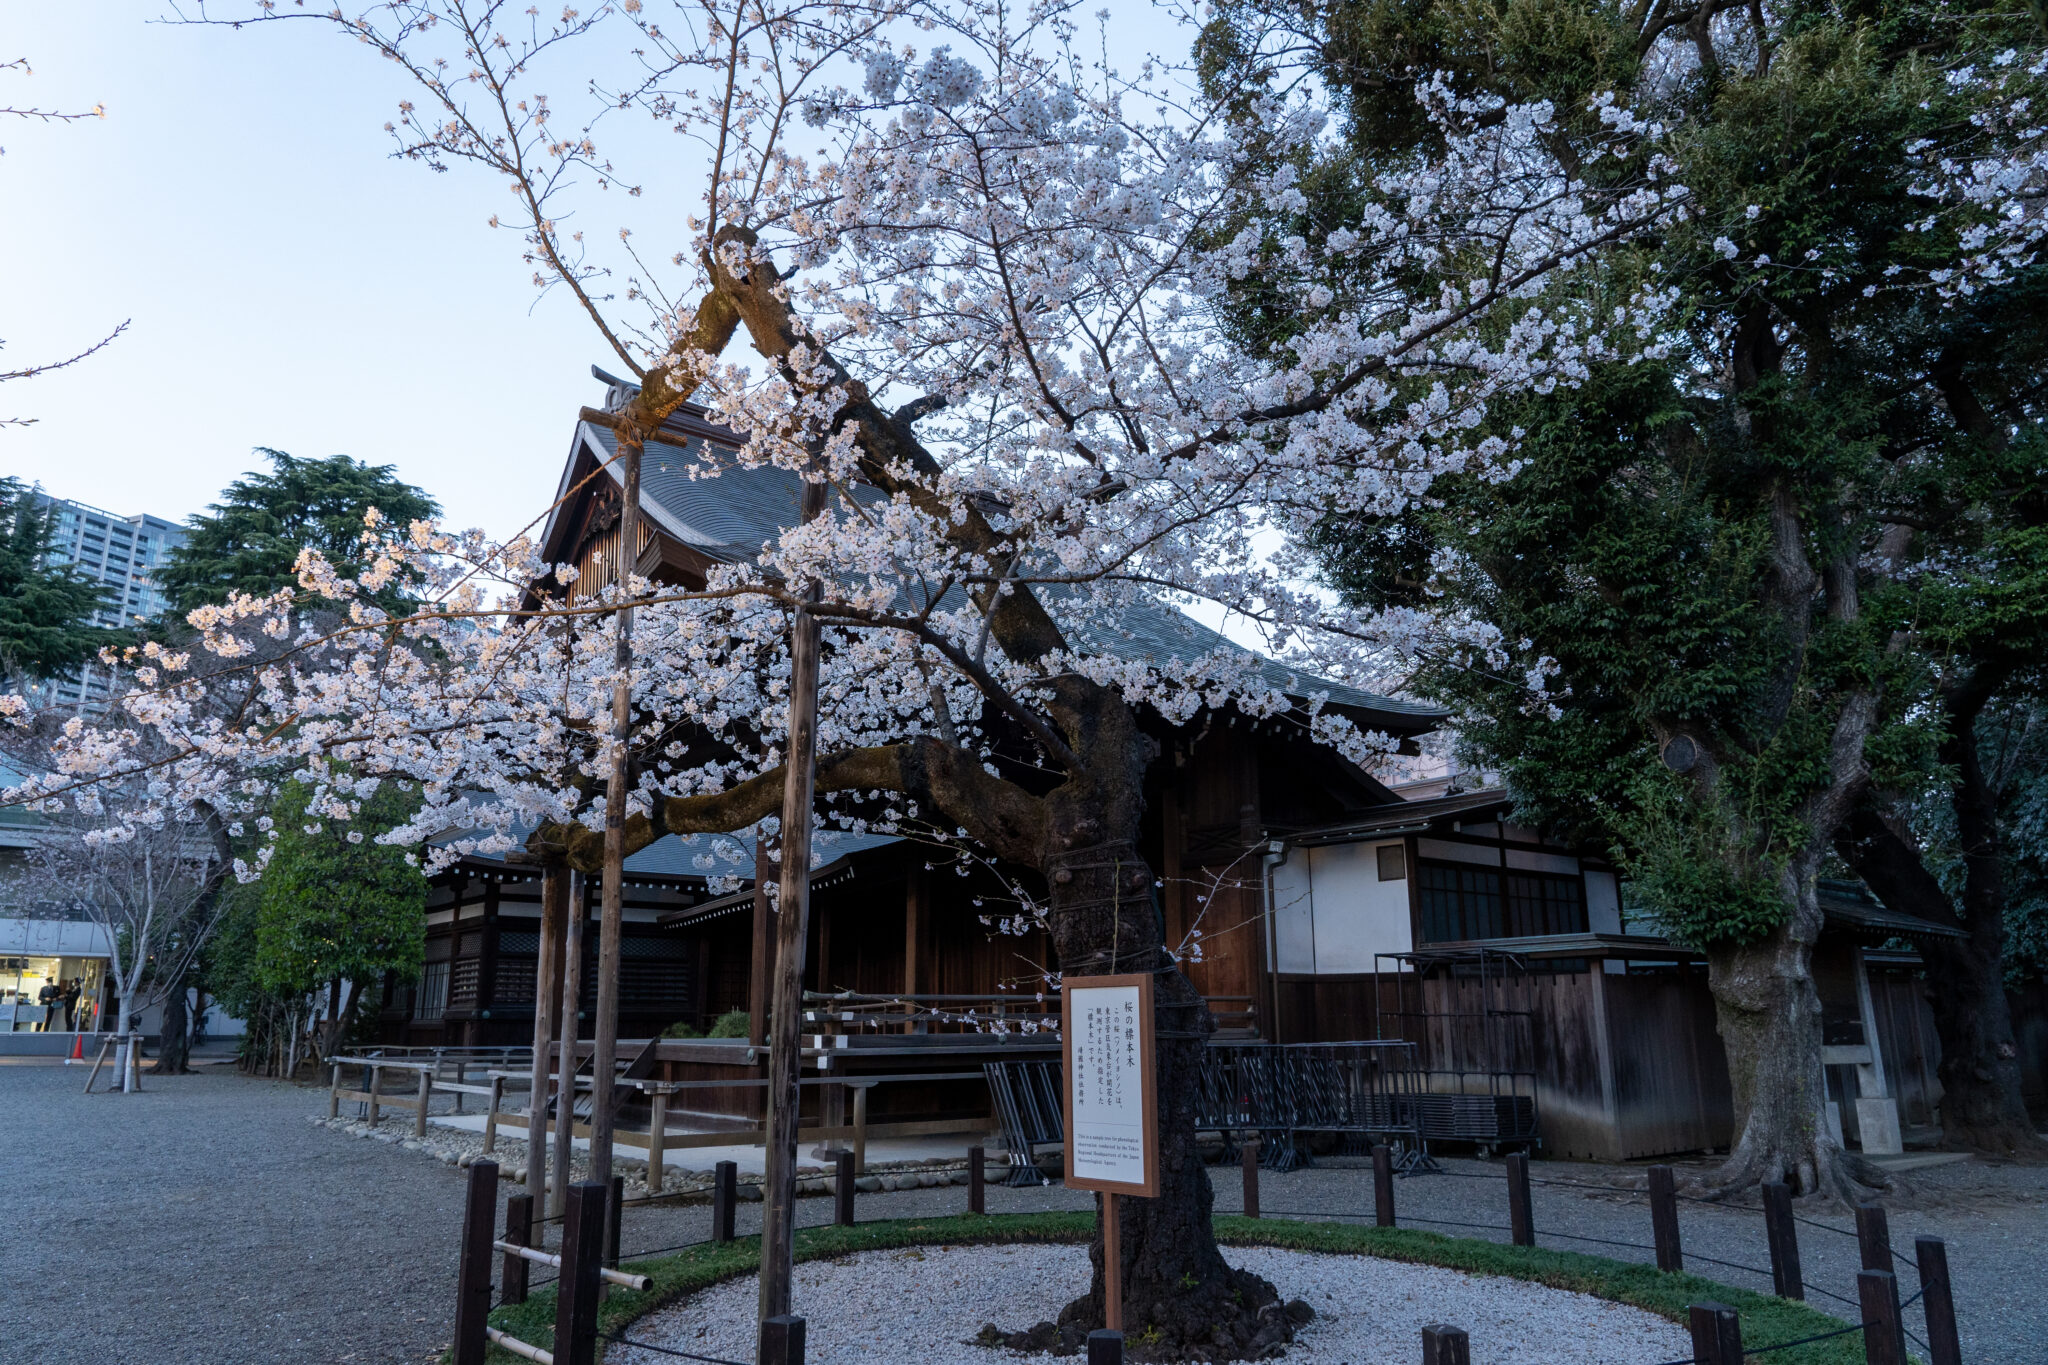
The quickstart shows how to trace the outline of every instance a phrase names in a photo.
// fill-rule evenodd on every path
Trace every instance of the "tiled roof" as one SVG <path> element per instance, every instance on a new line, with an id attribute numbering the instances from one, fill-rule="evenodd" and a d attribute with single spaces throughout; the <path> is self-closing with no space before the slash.
<path id="1" fill-rule="evenodd" d="M 642 475 L 642 508 L 670 537 L 717 559 L 736 562 L 757 556 L 762 546 L 798 519 L 801 480 L 789 471 L 771 466 L 749 469 L 722 463 L 711 477 L 691 477 L 704 469 L 702 442 L 686 448 L 651 443 L 644 449 Z M 1106 651 L 1191 663 L 1217 650 L 1235 651 L 1243 649 L 1220 633 L 1163 604 L 1137 604 L 1112 625 L 1093 623 L 1086 629 L 1084 643 Z M 1325 692 L 1331 704 L 1353 713 L 1358 723 L 1399 736 L 1426 733 L 1448 716 L 1442 709 L 1330 682 L 1262 658 L 1259 672 L 1269 682 L 1297 698 Z M 608 429 L 580 422 L 577 437 L 603 463 L 616 453 L 616 438 Z M 611 463 L 607 473 L 622 485 L 623 472 Z M 855 495 L 882 498 L 880 491 L 868 489 Z M 568 467 L 576 467 L 574 449 Z"/>
<path id="2" fill-rule="evenodd" d="M 1339 842 L 1353 837 L 1366 837 L 1392 830 L 1425 827 L 1437 820 L 1461 814 L 1496 811 L 1511 804 L 1511 799 L 1505 791 L 1496 789 L 1402 802 L 1376 809 L 1372 814 L 1330 825 L 1299 831 L 1290 836 L 1290 842 L 1303 843 Z"/>

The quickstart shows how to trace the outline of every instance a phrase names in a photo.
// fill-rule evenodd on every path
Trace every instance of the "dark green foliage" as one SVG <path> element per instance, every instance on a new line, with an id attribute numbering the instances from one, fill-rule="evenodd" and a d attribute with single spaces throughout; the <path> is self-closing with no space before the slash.
<path id="1" fill-rule="evenodd" d="M 40 563 L 53 537 L 48 513 L 20 479 L 0 476 L 0 679 L 19 676 L 35 679 L 57 676 L 90 659 L 100 647 L 123 641 L 123 633 L 88 625 L 93 613 L 113 603 L 104 587 L 67 566 L 46 566 Z"/>
<path id="2" fill-rule="evenodd" d="M 1834 1331 L 1846 1325 L 1806 1305 L 1719 1284 L 1695 1275 L 1661 1273 L 1652 1267 L 1574 1253 L 1449 1237 L 1419 1230 L 1225 1216 L 1214 1219 L 1218 1241 L 1226 1245 L 1274 1246 L 1320 1253 L 1362 1255 L 1534 1282 L 1634 1306 L 1682 1323 L 1691 1303 L 1714 1299 L 1739 1311 L 1746 1345 L 1767 1346 Z M 919 1246 L 1089 1242 L 1097 1220 L 1091 1211 L 871 1221 L 851 1227 L 803 1227 L 796 1234 L 795 1258 L 799 1263 L 864 1252 Z M 654 1288 L 644 1292 L 613 1290 L 599 1310 L 599 1331 L 629 1334 L 630 1323 L 668 1302 L 758 1269 L 758 1237 L 722 1245 L 703 1244 L 666 1258 L 629 1262 L 624 1268 L 652 1277 Z M 496 1309 L 490 1324 L 542 1348 L 551 1344 L 556 1295 L 551 1285 L 536 1292 L 522 1305 Z M 1862 1365 L 1861 1339 L 1854 1335 L 1771 1353 L 1782 1365 Z M 494 1347 L 489 1358 L 495 1365 L 518 1359 Z"/>
<path id="3" fill-rule="evenodd" d="M 425 934 L 426 879 L 404 849 L 377 842 L 375 835 L 402 822 L 418 798 L 387 781 L 365 800 L 355 818 L 345 822 L 308 811 L 314 785 L 296 781 L 285 784 L 271 812 L 277 827 L 276 853 L 258 883 L 254 936 L 257 980 L 274 993 L 307 992 L 339 978 L 371 986 L 388 970 L 408 979 L 420 971 Z"/>
<path id="4" fill-rule="evenodd" d="M 361 543 L 367 510 L 376 508 L 386 527 L 402 531 L 410 522 L 438 515 L 438 504 L 423 491 L 395 477 L 390 466 L 372 466 L 339 454 L 322 460 L 301 459 L 277 450 L 261 449 L 273 466 L 269 473 L 252 472 L 229 486 L 207 514 L 194 519 L 184 544 L 176 548 L 158 575 L 176 617 L 199 607 L 225 601 L 231 592 L 263 596 L 298 582 L 293 568 L 302 547 L 318 548 L 344 577 L 356 577 L 365 567 Z M 368 596 L 380 607 L 393 614 L 405 611 L 413 581 L 398 581 Z"/>
<path id="5" fill-rule="evenodd" d="M 746 1010 L 732 1010 L 721 1014 L 713 1023 L 706 1036 L 712 1038 L 744 1038 L 748 1036 L 750 1017 Z"/>

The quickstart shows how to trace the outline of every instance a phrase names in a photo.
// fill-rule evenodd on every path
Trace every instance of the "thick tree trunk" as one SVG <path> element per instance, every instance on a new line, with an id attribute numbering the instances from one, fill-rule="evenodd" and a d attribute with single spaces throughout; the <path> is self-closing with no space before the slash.
<path id="1" fill-rule="evenodd" d="M 1733 1193 L 1766 1181 L 1785 1180 L 1798 1195 L 1850 1202 L 1886 1182 L 1882 1172 L 1835 1140 L 1826 1124 L 1820 1002 L 1810 969 L 1811 951 L 1823 923 L 1812 873 L 1817 857 L 1800 858 L 1780 875 L 1790 908 L 1786 921 L 1759 942 L 1708 951 L 1710 986 L 1716 1001 L 1718 1028 L 1727 1056 L 1734 1099 L 1736 1136 L 1727 1161 L 1703 1183 L 1716 1194 Z"/>
<path id="2" fill-rule="evenodd" d="M 154 1075 L 170 1075 L 189 1074 L 190 1021 L 185 988 L 175 987 L 167 993 L 162 1011 L 159 1055 L 150 1072 Z"/>
<path id="3" fill-rule="evenodd" d="M 1155 975 L 1160 1161 L 1159 1196 L 1118 1200 L 1125 1331 L 1132 1359 L 1221 1361 L 1265 1356 L 1293 1338 L 1293 1326 L 1278 1291 L 1262 1278 L 1226 1265 L 1211 1230 L 1213 1191 L 1199 1151 L 1194 1123 L 1200 1068 L 1211 1022 L 1202 997 L 1164 953 L 1153 897 L 1154 873 L 1135 846 L 1143 772 L 1155 750 L 1120 700 L 1106 695 L 1101 704 L 1103 733 L 1091 737 L 1091 752 L 1124 755 L 1126 767 L 1098 778 L 1080 776 L 1048 797 L 1050 846 L 1043 865 L 1050 887 L 1050 930 L 1063 977 L 1150 971 Z M 1057 1326 L 1069 1342 L 1105 1324 L 1103 1245 L 1099 1234 L 1091 1252 L 1090 1290 L 1063 1309 Z M 1047 1347 L 1048 1324 L 1027 1333 Z"/>

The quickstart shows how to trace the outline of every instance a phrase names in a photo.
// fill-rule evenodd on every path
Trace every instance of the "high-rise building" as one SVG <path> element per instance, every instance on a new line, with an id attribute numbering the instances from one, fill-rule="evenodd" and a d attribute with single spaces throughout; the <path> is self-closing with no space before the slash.
<path id="1" fill-rule="evenodd" d="M 84 503 L 61 499 L 37 492 L 36 500 L 50 512 L 52 537 L 45 558 L 50 565 L 66 564 L 107 587 L 112 602 L 92 616 L 93 625 L 118 628 L 158 614 L 168 605 L 155 574 L 175 546 L 185 541 L 185 529 L 167 520 L 146 514 L 124 517 Z M 71 676 L 48 680 L 37 689 L 46 703 L 77 704 L 103 699 L 115 691 L 117 671 L 93 660 Z"/>

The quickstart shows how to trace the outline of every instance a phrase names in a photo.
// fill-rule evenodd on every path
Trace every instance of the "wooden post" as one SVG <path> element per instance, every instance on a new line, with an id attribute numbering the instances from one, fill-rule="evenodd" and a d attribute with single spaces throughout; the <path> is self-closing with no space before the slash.
<path id="1" fill-rule="evenodd" d="M 1873 1202 L 1861 1202 L 1855 1208 L 1856 1232 L 1861 1255 L 1861 1269 L 1868 1271 L 1891 1271 L 1893 1263 L 1886 1211 L 1881 1204 Z"/>
<path id="2" fill-rule="evenodd" d="M 1531 1247 L 1536 1244 L 1534 1231 L 1528 1169 L 1528 1156 L 1524 1153 L 1513 1153 L 1506 1158 L 1506 1164 L 1510 1210 L 1511 1238 L 1514 1245 Z"/>
<path id="3" fill-rule="evenodd" d="M 458 1087 L 466 1084 L 467 1060 L 459 1057 L 455 1061 L 455 1073 L 454 1082 Z M 458 1089 L 453 1092 L 453 1111 L 458 1114 L 462 1114 L 465 1096 L 462 1090 Z M 436 1078 L 439 1078 L 437 1065 Z"/>
<path id="4" fill-rule="evenodd" d="M 975 1214 L 985 1214 L 985 1154 L 983 1146 L 975 1145 L 968 1148 L 968 1212 Z"/>
<path id="5" fill-rule="evenodd" d="M 547 1114 L 550 1074 L 550 1062 L 561 960 L 556 941 L 562 936 L 569 880 L 565 869 L 550 864 L 542 873 L 540 938 L 536 971 L 535 1015 L 527 1113 L 526 1189 L 534 1198 L 533 1211 L 536 1218 L 545 1216 L 549 1204 L 547 1189 L 549 1167 Z"/>
<path id="6" fill-rule="evenodd" d="M 497 1163 L 480 1159 L 469 1167 L 461 1249 L 459 1259 L 457 1304 L 455 1309 L 452 1365 L 484 1365 L 488 1346 L 486 1330 L 491 1298 L 491 1266 L 496 1218 Z"/>
<path id="7" fill-rule="evenodd" d="M 1803 1277 L 1789 1186 L 1782 1181 L 1763 1183 L 1761 1190 L 1767 1237 L 1772 1266 L 1775 1293 L 1782 1298 L 1804 1301 Z"/>
<path id="8" fill-rule="evenodd" d="M 1470 1349 L 1468 1332 L 1450 1325 L 1436 1324 L 1423 1327 L 1421 1334 L 1423 1365 L 1470 1365 Z"/>
<path id="9" fill-rule="evenodd" d="M 606 1205 L 605 1242 L 603 1267 L 614 1268 L 619 1264 L 623 1213 L 623 1176 L 614 1175 L 606 1185 L 608 1193 Z"/>
<path id="10" fill-rule="evenodd" d="M 588 912 L 588 899 L 583 874 L 574 871 L 570 874 L 565 935 L 561 1036 L 556 1093 L 557 1118 L 553 1142 L 554 1187 L 548 1202 L 549 1216 L 562 1217 L 566 1207 L 566 1196 L 572 1164 L 577 1050 Z"/>
<path id="11" fill-rule="evenodd" d="M 427 1121 L 433 1077 L 432 1070 L 421 1070 L 417 1091 L 417 1107 L 414 1120 L 414 1138 L 424 1138 L 427 1130 Z"/>
<path id="12" fill-rule="evenodd" d="M 715 1163 L 712 1212 L 712 1237 L 715 1242 L 728 1243 L 734 1240 L 735 1232 L 736 1180 L 736 1163 L 728 1160 Z"/>
<path id="13" fill-rule="evenodd" d="M 657 1090 L 651 1095 L 649 1142 L 647 1152 L 647 1173 L 646 1182 L 651 1196 L 661 1193 L 665 1179 L 664 1160 L 666 1109 L 668 1096 L 665 1090 Z"/>
<path id="14" fill-rule="evenodd" d="M 1901 1315 L 1896 1278 L 1891 1271 L 1865 1269 L 1858 1273 L 1858 1294 L 1864 1328 L 1864 1346 L 1867 1365 L 1909 1365 L 1904 1348 Z"/>
<path id="15" fill-rule="evenodd" d="M 328 1116 L 330 1120 L 337 1118 L 340 1100 L 339 1095 L 341 1080 L 342 1063 L 337 1061 L 332 1064 L 332 1079 L 330 1091 L 328 1110 Z"/>
<path id="16" fill-rule="evenodd" d="M 835 1155 L 835 1223 L 839 1226 L 853 1226 L 855 1222 L 854 1198 L 855 1194 L 855 1169 L 856 1161 L 854 1152 L 842 1150 Z"/>
<path id="17" fill-rule="evenodd" d="M 535 1229 L 533 1218 L 536 1196 L 528 1191 L 508 1197 L 503 1241 L 514 1246 L 533 1246 L 532 1234 Z M 509 1251 L 504 1256 L 501 1272 L 501 1303 L 518 1304 L 525 1302 L 528 1285 L 528 1260 Z"/>
<path id="18" fill-rule="evenodd" d="M 1105 1191 L 1101 1197 L 1101 1208 L 1105 1279 L 1105 1324 L 1108 1330 L 1121 1336 L 1123 1318 L 1120 1225 L 1117 1194 Z"/>
<path id="19" fill-rule="evenodd" d="M 568 1188 L 560 1254 L 562 1258 L 552 1356 L 557 1365 L 595 1365 L 597 1313 L 601 1280 L 599 1274 L 605 1220 L 606 1186 L 595 1182 L 578 1182 Z"/>
<path id="20" fill-rule="evenodd" d="M 365 1068 L 369 1076 L 368 1095 L 368 1124 L 374 1130 L 379 1122 L 380 1116 L 379 1097 L 381 1093 L 381 1066 L 375 1063 L 369 1063 Z"/>
<path id="21" fill-rule="evenodd" d="M 852 1091 L 852 1124 L 854 1131 L 852 1152 L 856 1174 L 865 1174 L 865 1150 L 867 1142 L 867 1119 L 870 1084 L 849 1086 Z"/>
<path id="22" fill-rule="evenodd" d="M 1654 1165 L 1648 1168 L 1648 1190 L 1657 1269 L 1669 1273 L 1683 1272 L 1683 1260 L 1673 1168 L 1668 1165 Z"/>
<path id="23" fill-rule="evenodd" d="M 758 1319 L 761 1323 L 790 1314 L 799 1106 L 799 1039 L 808 919 L 817 746 L 817 698 L 819 667 L 819 629 L 816 617 L 799 605 L 792 618 L 781 832 L 781 873 L 777 899 L 776 952 L 770 1026 L 768 1106 Z M 807 478 L 802 487 L 801 518 L 806 524 L 824 512 L 826 483 Z M 816 602 L 822 590 L 814 579 L 803 586 L 803 601 Z"/>
<path id="24" fill-rule="evenodd" d="M 1915 1241 L 1924 1317 L 1931 1365 L 1961 1365 L 1960 1347 L 1944 1240 L 1929 1236 L 1918 1236 Z"/>
<path id="25" fill-rule="evenodd" d="M 767 1041 L 766 1026 L 769 996 L 772 989 L 772 971 L 775 937 L 770 933 L 773 920 L 768 886 L 777 873 L 767 850 L 767 835 L 763 825 L 755 825 L 754 836 L 756 842 L 752 915 L 752 931 L 748 1001 L 750 1047 L 763 1048 Z"/>
<path id="26" fill-rule="evenodd" d="M 623 920 L 623 865 L 625 858 L 625 827 L 631 780 L 631 689 L 634 610 L 628 604 L 614 614 L 613 686 L 607 802 L 603 845 L 596 1013 L 593 1030 L 593 1103 L 590 1123 L 589 1174 L 603 1184 L 612 1180 L 616 1095 L 614 1081 L 619 1018 Z M 642 437 L 631 421 L 614 427 L 622 477 L 616 586 L 622 600 L 630 601 L 640 548 L 640 502 L 642 471 Z"/>
<path id="27" fill-rule="evenodd" d="M 1124 1336 L 1120 1331 L 1103 1329 L 1090 1331 L 1086 1339 L 1086 1365 L 1124 1365 Z"/>
<path id="28" fill-rule="evenodd" d="M 763 1321 L 760 1327 L 757 1359 L 760 1365 L 804 1365 L 805 1347 L 805 1322 L 804 1318 L 788 1315 L 777 1315 Z"/>
<path id="29" fill-rule="evenodd" d="M 1734 1308 L 1715 1302 L 1710 1301 L 1689 1305 L 1689 1326 L 1696 1365 L 1744 1365 L 1744 1355 L 1739 1316 Z"/>
<path id="30" fill-rule="evenodd" d="M 1396 1227 L 1396 1215 L 1394 1195 L 1392 1149 L 1384 1144 L 1378 1144 L 1372 1150 L 1375 1197 L 1375 1220 L 1378 1227 Z"/>
<path id="31" fill-rule="evenodd" d="M 490 1083 L 484 1138 L 484 1149 L 486 1153 L 494 1153 L 497 1134 L 498 1116 L 503 1097 L 504 1080 L 503 1076 L 494 1076 Z"/>
<path id="32" fill-rule="evenodd" d="M 1244 1216 L 1254 1219 L 1260 1218 L 1260 1201 L 1258 1151 L 1257 1140 L 1249 1140 L 1241 1146 L 1242 1180 L 1242 1203 Z"/>

